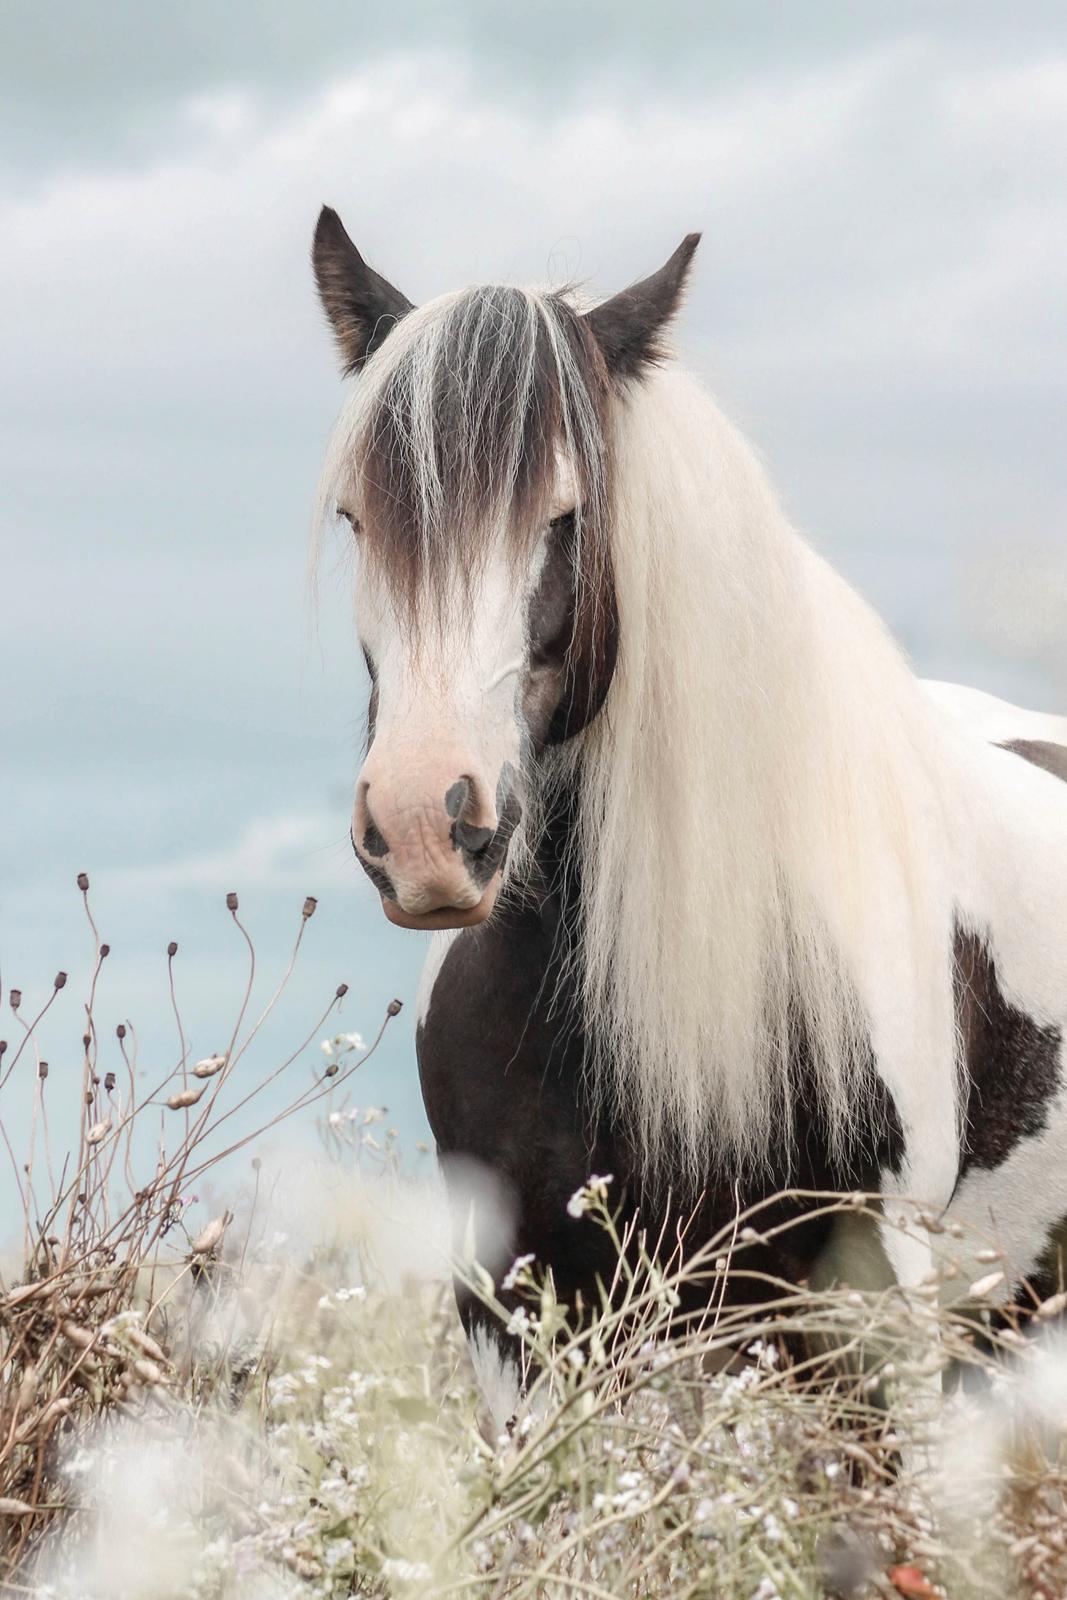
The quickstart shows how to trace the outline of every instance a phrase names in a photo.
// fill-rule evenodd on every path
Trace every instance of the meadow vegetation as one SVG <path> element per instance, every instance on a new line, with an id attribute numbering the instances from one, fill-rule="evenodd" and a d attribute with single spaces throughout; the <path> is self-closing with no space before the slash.
<path id="1" fill-rule="evenodd" d="M 261 1016 L 248 1020 L 255 960 L 227 1049 L 194 1064 L 180 1023 L 174 1069 L 145 1087 L 130 1032 L 119 1038 L 127 1081 L 99 1072 L 94 993 L 107 948 L 96 936 L 82 1042 L 80 1136 L 66 1153 L 51 1148 L 47 1073 L 35 1032 L 52 999 L 28 1017 L 16 990 L 6 998 L 15 1026 L 0 1072 L 37 1074 L 30 1127 L 3 1130 L 24 1210 L 16 1257 L 0 1284 L 0 1576 L 5 1592 L 80 1600 L 309 1596 L 620 1597 L 701 1596 L 748 1600 L 817 1596 L 1061 1596 L 1066 1593 L 1067 1365 L 1053 1331 L 1067 1298 L 1057 1294 L 1013 1321 L 984 1310 L 1003 1278 L 995 1248 L 959 1310 L 942 1310 L 937 1281 L 908 1297 L 889 1284 L 761 1282 L 765 1315 L 735 1307 L 728 1286 L 756 1273 L 757 1247 L 780 1223 L 769 1208 L 738 1213 L 706 1249 L 687 1250 L 684 1217 L 652 1240 L 634 1223 L 619 1233 L 610 1178 L 591 1175 L 570 1206 L 612 1235 L 618 1266 L 597 1307 L 564 1306 L 537 1262 L 520 1259 L 497 1282 L 465 1251 L 462 1218 L 450 1218 L 429 1154 L 402 1153 L 381 1111 L 355 1103 L 359 1068 L 377 1042 L 330 1030 L 339 991 L 294 1050 L 279 1053 L 273 1075 L 301 1077 L 284 1111 L 258 1120 L 255 1106 L 272 1074 L 248 1084 L 239 1068 L 291 974 L 314 902 L 306 901 L 289 970 Z M 455 1269 L 522 1345 L 527 1387 L 522 1407 L 498 1435 L 477 1391 L 448 1280 Z M 290 1115 L 317 1121 L 322 1158 L 295 1171 L 261 1152 L 264 1134 Z M 875 1204 L 858 1195 L 812 1197 L 847 1233 L 868 1230 Z M 698 1281 L 703 1312 L 683 1316 L 682 1291 Z M 502 1306 L 501 1289 L 519 1290 L 520 1308 Z"/>

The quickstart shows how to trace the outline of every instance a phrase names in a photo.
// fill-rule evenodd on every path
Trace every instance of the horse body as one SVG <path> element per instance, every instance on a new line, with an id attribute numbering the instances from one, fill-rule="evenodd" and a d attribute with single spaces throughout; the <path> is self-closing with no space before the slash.
<path id="1" fill-rule="evenodd" d="M 357 787 L 352 843 L 394 922 L 438 932 L 419 1003 L 418 1054 L 424 1100 L 447 1175 L 477 1163 L 493 1174 L 509 1224 L 497 1265 L 528 1251 L 552 1268 L 560 1293 L 592 1300 L 610 1265 L 605 1238 L 566 1205 L 591 1172 L 612 1172 L 620 1205 L 656 1232 L 669 1198 L 694 1213 L 689 1243 L 713 1236 L 740 1206 L 785 1189 L 878 1190 L 885 1198 L 884 1248 L 899 1282 L 916 1286 L 931 1269 L 932 1245 L 893 1226 L 906 1198 L 973 1226 L 1004 1253 L 1007 1287 L 1039 1268 L 1053 1227 L 1067 1214 L 1067 1062 L 1067 720 L 1019 711 L 975 692 L 919 683 L 874 614 L 790 528 L 753 454 L 695 382 L 662 364 L 661 330 L 677 306 L 695 235 L 653 277 L 586 313 L 562 297 L 490 287 L 414 308 L 363 262 L 332 213 L 323 212 L 314 253 L 320 288 L 348 368 L 363 372 L 334 438 L 321 499 L 357 529 L 361 568 L 358 622 L 373 682 L 367 759 Z M 767 1264 L 791 1279 L 807 1276 L 828 1246 L 825 1224 L 808 1216 Z M 460 1293 L 461 1308 L 498 1400 L 505 1374 L 486 1324 Z"/>
<path id="2" fill-rule="evenodd" d="M 1058 760 L 1067 779 L 1067 725 L 971 692 L 930 684 L 931 698 L 945 710 L 945 747 L 955 755 L 973 802 L 961 831 L 952 1001 L 960 1024 L 966 1085 L 965 1124 L 958 1129 L 949 1092 L 957 1062 L 951 1054 L 889 1090 L 877 1054 L 867 1115 L 846 1152 L 835 1153 L 800 1063 L 797 1078 L 802 1108 L 793 1145 L 777 1149 L 758 1175 L 739 1185 L 730 1166 L 709 1165 L 687 1238 L 694 1248 L 717 1233 L 735 1213 L 784 1190 L 878 1192 L 917 1199 L 945 1223 L 961 1223 L 971 1250 L 996 1246 L 1005 1264 L 1004 1298 L 1024 1279 L 1050 1293 L 1060 1277 L 1048 1241 L 1067 1214 L 1067 1054 L 1063 1041 L 1067 988 L 1061 940 L 1035 941 L 1033 929 L 1067 927 L 1067 877 L 1061 864 L 1067 829 L 1067 788 L 1034 757 Z M 653 1238 L 662 1224 L 662 1195 L 651 1196 L 627 1127 L 590 1111 L 583 1072 L 588 1055 L 573 991 L 561 994 L 554 977 L 569 910 L 558 893 L 543 891 L 502 907 L 492 921 L 477 928 L 435 934 L 418 1000 L 417 1047 L 424 1102 L 446 1173 L 455 1171 L 461 1204 L 472 1162 L 495 1175 L 498 1204 L 512 1222 L 502 1256 L 496 1232 L 482 1255 L 506 1261 L 528 1253 L 551 1265 L 561 1297 L 595 1303 L 597 1281 L 611 1279 L 611 1249 L 599 1227 L 568 1215 L 566 1202 L 591 1173 L 612 1173 L 624 1219 L 638 1211 Z M 517 1360 L 507 1360 L 507 1340 L 474 1298 L 457 1291 L 478 1367 L 500 1423 L 515 1410 L 519 1389 Z M 746 1266 L 795 1282 L 809 1276 L 832 1245 L 831 1225 L 823 1218 L 784 1233 L 777 1249 L 746 1257 Z M 886 1225 L 881 1241 L 902 1283 L 917 1283 L 932 1263 L 910 1236 Z M 989 1270 L 956 1245 L 958 1293 Z M 885 986 L 886 1016 L 872 1015 L 872 1033 L 890 1037 L 900 998 Z M 542 866 L 544 882 L 556 883 L 566 852 L 556 841 Z M 803 1214 L 804 1201 L 782 1200 L 767 1222 Z M 1025 755 L 1001 747 L 1001 734 L 1030 746 Z M 927 1075 L 942 1087 L 924 1098 L 921 1079 Z M 1025 736 L 1056 733 L 1061 742 Z M 999 743 L 984 741 L 991 723 Z"/>

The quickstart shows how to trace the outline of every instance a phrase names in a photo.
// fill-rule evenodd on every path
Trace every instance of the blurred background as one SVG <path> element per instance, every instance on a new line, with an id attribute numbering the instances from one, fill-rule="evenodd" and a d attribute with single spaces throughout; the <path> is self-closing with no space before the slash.
<path id="1" fill-rule="evenodd" d="M 366 695 L 344 579 L 326 569 L 317 608 L 307 604 L 306 544 L 316 474 L 341 391 L 307 259 L 319 204 L 334 204 L 369 260 L 415 300 L 480 279 L 585 279 L 607 292 L 656 267 L 690 228 L 705 234 L 677 343 L 761 451 L 795 521 L 884 614 L 922 673 L 968 682 L 1039 708 L 1066 710 L 1067 419 L 1067 24 L 1061 4 L 807 5 L 744 3 L 359 5 L 351 0 L 48 4 L 6 0 L 0 16 L 0 583 L 0 971 L 5 989 L 2 1034 L 17 1036 L 5 991 L 21 985 L 27 1014 L 46 1000 L 57 968 L 72 973 L 42 1032 L 54 1080 L 78 1082 L 88 948 L 75 874 L 89 871 L 100 932 L 112 943 L 97 1010 L 102 1032 L 128 1017 L 139 1027 L 142 1064 L 156 1077 L 177 1055 L 164 948 L 177 939 L 177 991 L 193 1057 L 224 1047 L 245 980 L 245 952 L 223 902 L 236 889 L 260 961 L 256 998 L 264 999 L 284 966 L 305 893 L 321 900 L 289 995 L 243 1072 L 264 1074 L 297 1044 L 341 980 L 350 985 L 338 1026 L 371 1034 L 394 993 L 407 1007 L 357 1084 L 358 1102 L 387 1105 L 407 1144 L 424 1136 L 411 1037 L 422 937 L 388 928 L 346 842 Z M 21 1072 L 5 1092 L 4 1120 L 29 1103 Z"/>

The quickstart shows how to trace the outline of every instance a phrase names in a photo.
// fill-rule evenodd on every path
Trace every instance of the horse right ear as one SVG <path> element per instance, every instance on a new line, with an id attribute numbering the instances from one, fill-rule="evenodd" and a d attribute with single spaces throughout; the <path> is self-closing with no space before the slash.
<path id="1" fill-rule="evenodd" d="M 367 264 L 349 237 L 337 213 L 330 207 L 323 205 L 315 231 L 312 254 L 314 271 L 321 301 L 331 325 L 341 353 L 343 370 L 346 375 L 359 370 L 384 340 L 395 324 L 413 308 L 412 302 Z"/>

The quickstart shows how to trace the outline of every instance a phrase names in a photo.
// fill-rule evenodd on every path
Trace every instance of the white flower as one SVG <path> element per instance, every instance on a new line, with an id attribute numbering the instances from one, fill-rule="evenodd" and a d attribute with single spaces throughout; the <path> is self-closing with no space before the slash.
<path id="1" fill-rule="evenodd" d="M 571 1196 L 567 1204 L 567 1213 L 574 1218 L 580 1218 L 594 1202 L 606 1202 L 608 1187 L 613 1181 L 613 1175 L 594 1175 L 589 1177 L 584 1185 Z"/>
<path id="2" fill-rule="evenodd" d="M 334 1055 L 334 1044 L 332 1040 L 328 1039 L 322 1041 L 321 1046 L 321 1050 L 325 1057 L 330 1058 Z"/>
<path id="3" fill-rule="evenodd" d="M 329 1294 L 324 1294 L 319 1299 L 317 1304 L 319 1309 L 333 1309 L 333 1304 Z"/>
<path id="4" fill-rule="evenodd" d="M 502 1288 L 506 1290 L 513 1289 L 522 1280 L 528 1276 L 527 1270 L 534 1261 L 536 1256 L 532 1253 L 527 1253 L 516 1258 L 502 1280 Z"/>
<path id="5" fill-rule="evenodd" d="M 416 1582 L 429 1580 L 432 1576 L 432 1570 L 426 1563 L 409 1561 L 402 1558 L 387 1558 L 383 1560 L 380 1571 L 382 1577 L 395 1579 L 401 1582 Z"/>
<path id="6" fill-rule="evenodd" d="M 354 1559 L 354 1547 L 352 1541 L 346 1537 L 329 1541 L 326 1547 L 325 1554 L 325 1562 L 328 1568 L 335 1568 L 343 1564 L 351 1564 Z"/>
<path id="7" fill-rule="evenodd" d="M 363 1051 L 367 1048 L 366 1043 L 361 1033 L 354 1031 L 340 1036 L 340 1040 L 350 1049 L 356 1051 Z"/>
<path id="8" fill-rule="evenodd" d="M 518 1307 L 513 1311 L 506 1327 L 506 1332 L 510 1335 L 518 1335 L 530 1328 L 530 1318 L 528 1312 L 522 1307 Z"/>

